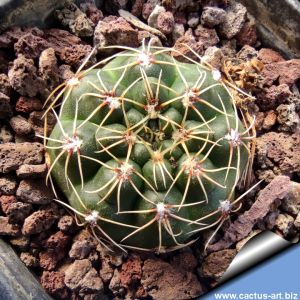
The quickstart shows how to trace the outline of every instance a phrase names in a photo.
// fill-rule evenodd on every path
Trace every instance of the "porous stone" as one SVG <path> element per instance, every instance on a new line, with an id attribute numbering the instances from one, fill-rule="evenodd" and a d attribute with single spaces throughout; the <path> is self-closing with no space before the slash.
<path id="1" fill-rule="evenodd" d="M 253 46 L 257 43 L 257 36 L 255 19 L 251 16 L 248 16 L 248 19 L 244 24 L 240 31 L 236 36 L 237 44 L 240 46 L 248 45 Z"/>
<path id="2" fill-rule="evenodd" d="M 141 281 L 142 285 L 149 295 L 155 299 L 191 299 L 197 297 L 203 293 L 203 289 L 195 274 L 174 267 L 170 264 L 166 262 L 159 259 L 148 259 L 144 262 L 143 269 L 143 273 Z"/>
<path id="3" fill-rule="evenodd" d="M 12 108 L 10 104 L 10 98 L 6 95 L 1 92 L 0 93 L 0 119 L 3 119 L 11 117 L 13 114 Z"/>
<path id="4" fill-rule="evenodd" d="M 25 179 L 20 182 L 18 189 L 16 193 L 16 196 L 21 200 L 28 203 L 44 205 L 49 203 L 53 200 L 54 196 L 53 192 L 45 185 L 45 181 L 43 180 L 39 180 Z"/>
<path id="5" fill-rule="evenodd" d="M 93 250 L 91 249 L 95 249 L 95 244 L 90 242 L 90 241 L 85 239 L 83 240 L 79 240 L 74 242 L 69 252 L 69 256 L 72 258 L 77 259 L 82 259 L 87 258 L 90 253 Z"/>
<path id="6" fill-rule="evenodd" d="M 15 132 L 16 134 L 21 135 L 26 135 L 31 133 L 32 132 L 32 128 L 30 123 L 23 117 L 19 115 L 12 117 L 9 122 L 12 128 Z"/>
<path id="7" fill-rule="evenodd" d="M 26 164 L 41 164 L 44 158 L 43 154 L 44 150 L 43 145 L 39 143 L 8 143 L 4 144 L 0 144 L 0 157 L 2 157 L 0 164 L 0 172 L 4 173 L 8 173 L 8 172 L 17 170 L 21 165 Z"/>
<path id="8" fill-rule="evenodd" d="M 206 50 L 203 57 L 202 56 L 202 61 L 204 61 L 208 63 L 213 67 L 218 70 L 220 70 L 222 65 L 222 61 L 224 57 L 224 56 L 221 49 L 215 46 L 214 46 L 206 49 Z"/>
<path id="9" fill-rule="evenodd" d="M 39 74 L 40 72 L 42 78 L 46 84 L 48 90 L 50 91 L 58 85 L 59 81 L 59 75 L 58 70 L 57 59 L 55 55 L 55 51 L 53 48 L 49 48 L 44 50 L 41 54 L 39 58 Z"/>
<path id="10" fill-rule="evenodd" d="M 205 277 L 206 278 L 211 278 L 216 280 L 220 279 L 227 269 L 234 258 L 238 252 L 234 249 L 225 249 L 227 250 L 223 250 L 212 253 L 205 258 L 202 264 L 200 271 L 201 276 Z"/>
<path id="11" fill-rule="evenodd" d="M 77 260 L 65 270 L 65 283 L 70 289 L 74 291 L 85 292 L 102 292 L 104 287 L 103 283 L 96 270 L 92 266 L 91 262 L 87 259 L 83 259 L 81 260 Z"/>
<path id="12" fill-rule="evenodd" d="M 124 18 L 120 17 L 119 18 L 115 17 L 107 17 L 100 21 L 97 25 L 95 29 L 94 36 L 94 45 L 100 52 L 102 47 L 114 45 L 134 47 L 138 47 L 138 30 L 132 28 L 132 27 Z"/>
<path id="13" fill-rule="evenodd" d="M 288 236 L 293 228 L 294 222 L 294 218 L 291 216 L 287 214 L 279 214 L 279 215 L 276 220 L 276 228 L 281 232 L 284 237 Z"/>
<path id="14" fill-rule="evenodd" d="M 35 33 L 30 32 L 20 37 L 16 43 L 15 42 L 14 48 L 17 55 L 17 56 L 22 55 L 27 58 L 30 59 L 35 59 L 39 57 L 43 50 L 45 50 L 48 46 L 48 42 L 41 36 L 33 34 Z"/>
<path id="15" fill-rule="evenodd" d="M 227 39 L 231 39 L 239 33 L 243 27 L 245 23 L 247 15 L 247 10 L 242 4 L 235 2 L 233 2 L 226 10 L 226 14 L 225 19 L 219 29 L 220 33 Z"/>
<path id="16" fill-rule="evenodd" d="M 141 280 L 142 274 L 142 262 L 140 257 L 138 256 L 133 255 L 128 258 L 126 262 L 122 264 L 120 274 L 120 280 L 122 285 L 127 288 L 136 284 Z"/>
<path id="17" fill-rule="evenodd" d="M 173 14 L 170 12 L 163 12 L 159 14 L 157 20 L 156 28 L 165 34 L 169 34 L 173 31 L 175 22 Z"/>
<path id="18" fill-rule="evenodd" d="M 187 23 L 190 28 L 194 28 L 199 24 L 200 16 L 199 18 L 199 13 L 197 12 L 192 12 L 188 15 L 188 19 Z"/>
<path id="19" fill-rule="evenodd" d="M 204 49 L 206 49 L 219 43 L 219 38 L 215 29 L 213 29 L 205 28 L 204 26 L 200 25 L 198 25 L 194 32 L 196 37 L 198 41 L 202 43 L 204 47 Z"/>
<path id="20" fill-rule="evenodd" d="M 68 215 L 65 215 L 61 217 L 58 222 L 58 227 L 62 232 L 66 233 L 70 233 L 74 232 L 76 228 L 76 224 L 74 219 L 73 217 Z"/>
<path id="21" fill-rule="evenodd" d="M 205 27 L 212 28 L 224 22 L 226 17 L 226 11 L 220 8 L 211 6 L 208 6 L 204 8 L 204 9 L 201 16 L 201 24 L 205 26 Z"/>
<path id="22" fill-rule="evenodd" d="M 20 235 L 20 228 L 18 225 L 14 224 L 10 224 L 9 221 L 8 217 L 6 217 L 0 216 L 0 237 L 1 235 L 8 236 L 16 236 Z"/>
<path id="23" fill-rule="evenodd" d="M 32 178 L 43 178 L 46 176 L 48 168 L 47 169 L 47 164 L 33 165 L 25 164 L 21 166 L 20 166 L 16 173 L 18 177 L 23 179 Z"/>
<path id="24" fill-rule="evenodd" d="M 259 50 L 258 55 L 258 59 L 262 61 L 263 64 L 268 64 L 273 63 L 280 62 L 284 61 L 284 58 L 277 52 L 271 49 L 267 48 L 263 48 Z"/>
<path id="25" fill-rule="evenodd" d="M 4 124 L 5 125 L 0 126 L 0 144 L 9 143 L 13 141 L 14 137 L 11 131 L 8 127 L 8 126 Z"/>
<path id="26" fill-rule="evenodd" d="M 66 252 L 66 248 L 67 249 L 70 242 L 71 238 L 70 236 L 66 234 L 61 231 L 57 231 L 57 232 L 51 235 L 47 240 L 45 244 L 48 250 L 52 250 L 55 252 Z"/>
<path id="27" fill-rule="evenodd" d="M 277 122 L 280 124 L 279 129 L 280 131 L 289 132 L 294 132 L 299 128 L 300 120 L 299 116 L 296 110 L 295 103 L 290 103 L 292 104 L 282 104 L 278 106 L 276 110 L 278 114 L 277 118 Z"/>
<path id="28" fill-rule="evenodd" d="M 67 288 L 64 283 L 64 278 L 65 276 L 63 272 L 57 271 L 45 271 L 42 273 L 41 280 L 41 284 L 46 291 L 50 294 L 60 299 L 68 299 L 68 292 Z"/>
<path id="29" fill-rule="evenodd" d="M 4 195 L 0 196 L 0 207 L 3 213 L 7 214 L 7 212 L 9 208 L 12 204 L 17 202 L 17 200 L 15 196 L 13 195 Z"/>
<path id="30" fill-rule="evenodd" d="M 38 258 L 37 258 L 32 254 L 28 252 L 23 252 L 20 254 L 20 258 L 23 263 L 28 267 L 38 267 L 39 263 Z"/>
<path id="31" fill-rule="evenodd" d="M 0 178 L 0 194 L 9 195 L 13 195 L 15 192 L 17 188 L 17 182 L 15 178 L 13 176 L 9 175 L 5 175 Z"/>
<path id="32" fill-rule="evenodd" d="M 165 13 L 166 11 L 164 7 L 159 5 L 155 5 L 155 6 L 152 10 L 147 19 L 148 25 L 152 27 L 157 28 L 157 22 L 158 18 L 161 13 Z"/>
<path id="33" fill-rule="evenodd" d="M 286 212 L 293 215 L 298 215 L 300 211 L 300 183 L 296 182 L 291 182 L 292 188 L 290 193 L 284 198 L 282 202 L 281 209 Z"/>
<path id="34" fill-rule="evenodd" d="M 15 108 L 17 112 L 26 113 L 30 113 L 33 111 L 37 111 L 42 110 L 43 105 L 42 104 L 40 100 L 36 98 L 30 98 L 21 96 L 17 101 Z"/>
<path id="35" fill-rule="evenodd" d="M 6 74 L 2 73 L 0 75 L 0 92 L 8 96 L 10 96 L 12 89 L 10 85 L 8 76 Z"/>
<path id="36" fill-rule="evenodd" d="M 8 217 L 9 223 L 13 224 L 18 223 L 22 223 L 29 214 L 31 213 L 32 209 L 32 205 L 27 203 L 19 202 L 15 202 L 17 203 L 12 203 L 9 207 L 7 211 L 7 215 Z"/>
<path id="37" fill-rule="evenodd" d="M 10 84 L 17 92 L 23 96 L 27 96 L 32 97 L 36 96 L 38 94 L 43 92 L 45 88 L 45 84 L 43 80 L 38 76 L 37 72 L 37 68 L 36 68 L 32 59 L 28 59 L 23 55 L 19 55 L 13 62 L 12 66 L 8 73 Z"/>
<path id="38" fill-rule="evenodd" d="M 56 217 L 53 210 L 51 209 L 42 209 L 44 210 L 40 210 L 36 211 L 25 219 L 22 229 L 22 233 L 25 235 L 31 235 L 35 234 L 40 233 L 48 229 L 52 226 L 56 219 Z"/>

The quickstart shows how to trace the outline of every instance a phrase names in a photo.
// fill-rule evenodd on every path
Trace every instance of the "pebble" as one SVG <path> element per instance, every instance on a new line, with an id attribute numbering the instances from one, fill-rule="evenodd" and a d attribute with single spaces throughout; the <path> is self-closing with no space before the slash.
<path id="1" fill-rule="evenodd" d="M 294 103 L 290 103 L 292 104 L 282 104 L 278 106 L 276 110 L 278 114 L 277 118 L 277 122 L 281 125 L 278 127 L 279 131 L 290 132 L 294 132 L 298 130 L 299 129 L 300 119 L 298 114 Z"/>
<path id="2" fill-rule="evenodd" d="M 0 144 L 8 143 L 13 142 L 14 137 L 11 131 L 8 127 L 8 126 L 4 124 L 5 125 L 0 126 Z"/>
<path id="3" fill-rule="evenodd" d="M 294 216 L 299 214 L 300 212 L 300 183 L 294 182 L 292 182 L 292 189 L 290 193 L 283 199 L 281 207 L 282 210 L 290 214 L 294 215 Z"/>
<path id="4" fill-rule="evenodd" d="M 148 25 L 155 28 L 158 28 L 157 25 L 158 18 L 161 13 L 165 13 L 166 11 L 164 7 L 159 5 L 156 5 L 147 19 Z"/>
<path id="5" fill-rule="evenodd" d="M 176 23 L 175 22 L 174 27 L 172 34 L 172 39 L 174 43 L 180 38 L 183 36 L 184 36 L 185 31 L 184 26 L 183 24 Z"/>
<path id="6" fill-rule="evenodd" d="M 279 215 L 276 220 L 276 228 L 282 233 L 284 237 L 288 236 L 291 231 L 293 228 L 294 222 L 294 218 L 291 216 L 287 214 L 279 214 Z"/>
<path id="7" fill-rule="evenodd" d="M 32 254 L 28 252 L 21 252 L 20 257 L 21 261 L 28 267 L 37 267 L 39 266 L 39 262 L 37 258 Z"/>
<path id="8" fill-rule="evenodd" d="M 203 27 L 202 25 L 198 25 L 194 32 L 196 37 L 198 41 L 202 43 L 204 47 L 204 49 L 206 49 L 219 43 L 219 38 L 215 29 L 211 29 Z"/>
<path id="9" fill-rule="evenodd" d="M 222 65 L 222 61 L 224 57 L 221 49 L 215 46 L 214 46 L 206 49 L 206 50 L 203 57 L 202 56 L 202 61 L 204 61 L 208 63 L 214 68 L 218 70 L 220 70 Z"/>
<path id="10" fill-rule="evenodd" d="M 74 232 L 76 228 L 76 224 L 74 219 L 73 217 L 68 215 L 65 215 L 61 217 L 58 222 L 58 227 L 62 232 L 67 233 L 72 233 Z"/>
<path id="11" fill-rule="evenodd" d="M 7 214 L 7 212 L 9 208 L 12 204 L 17 202 L 17 200 L 15 196 L 13 195 L 4 195 L 0 196 L 0 207 L 3 213 Z"/>
<path id="12" fill-rule="evenodd" d="M 50 294 L 59 299 L 69 299 L 68 291 L 66 285 L 65 287 L 64 279 L 65 277 L 64 272 L 58 271 L 45 271 L 42 273 L 41 280 L 41 284 L 46 291 Z"/>
<path id="13" fill-rule="evenodd" d="M 0 75 L 0 92 L 8 96 L 10 96 L 12 91 L 12 89 L 10 85 L 8 76 L 6 74 L 2 73 Z"/>

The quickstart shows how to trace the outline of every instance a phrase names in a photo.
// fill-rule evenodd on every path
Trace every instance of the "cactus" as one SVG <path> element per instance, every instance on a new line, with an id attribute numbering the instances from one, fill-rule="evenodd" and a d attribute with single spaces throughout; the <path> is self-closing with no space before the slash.
<path id="1" fill-rule="evenodd" d="M 108 248 L 113 245 L 122 249 L 137 249 L 161 252 L 174 250 L 192 243 L 199 238 L 196 233 L 221 223 L 225 214 L 232 210 L 236 184 L 245 177 L 251 161 L 252 124 L 238 118 L 240 114 L 228 86 L 221 77 L 221 73 L 208 65 L 182 55 L 186 62 L 179 62 L 173 58 L 174 49 L 153 46 L 144 44 L 138 49 L 119 47 L 122 51 L 83 71 L 81 67 L 72 79 L 60 86 L 50 95 L 49 99 L 56 95 L 46 112 L 53 111 L 57 119 L 57 123 L 49 137 L 44 136 L 50 164 L 47 180 L 54 181 L 70 204 L 58 200 L 74 212 L 82 224 L 87 224 L 102 245 Z M 53 110 L 62 98 L 59 115 Z"/>

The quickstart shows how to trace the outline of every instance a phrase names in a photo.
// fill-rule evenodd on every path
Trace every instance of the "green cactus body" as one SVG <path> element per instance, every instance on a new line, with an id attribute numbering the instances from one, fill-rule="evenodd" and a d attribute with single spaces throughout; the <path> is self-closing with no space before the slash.
<path id="1" fill-rule="evenodd" d="M 117 245 L 123 249 L 127 247 L 161 252 L 176 249 L 191 243 L 197 238 L 193 233 L 210 227 L 219 222 L 223 211 L 220 202 L 233 200 L 235 186 L 247 167 L 249 160 L 249 131 L 238 118 L 237 110 L 227 87 L 212 69 L 196 62 L 182 63 L 175 60 L 167 48 L 128 49 L 117 55 L 102 68 L 95 68 L 83 73 L 75 84 L 65 90 L 57 124 L 47 140 L 47 148 L 51 163 L 50 172 L 55 182 L 68 200 L 70 205 L 79 215 L 83 222 L 88 223 L 101 242 Z"/>

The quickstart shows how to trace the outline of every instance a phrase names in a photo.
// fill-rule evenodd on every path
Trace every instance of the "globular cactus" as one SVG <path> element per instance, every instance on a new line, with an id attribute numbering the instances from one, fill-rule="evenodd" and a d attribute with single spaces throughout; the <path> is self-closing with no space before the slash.
<path id="1" fill-rule="evenodd" d="M 87 224 L 103 246 L 114 245 L 122 249 L 129 248 L 161 252 L 174 250 L 192 243 L 198 238 L 196 233 L 219 224 L 232 208 L 235 187 L 247 169 L 251 160 L 250 143 L 253 138 L 250 124 L 246 120 L 240 121 L 238 110 L 228 87 L 222 79 L 219 71 L 183 55 L 186 62 L 179 62 L 173 58 L 174 48 L 153 47 L 149 44 L 138 49 L 119 47 L 122 51 L 84 71 L 80 69 L 73 78 L 55 90 L 50 97 L 57 95 L 48 109 L 53 111 L 57 118 L 57 123 L 50 136 L 45 138 L 50 164 L 47 179 L 52 178 L 69 202 L 66 206 L 75 212 L 83 224 Z M 59 116 L 52 109 L 62 97 Z"/>

